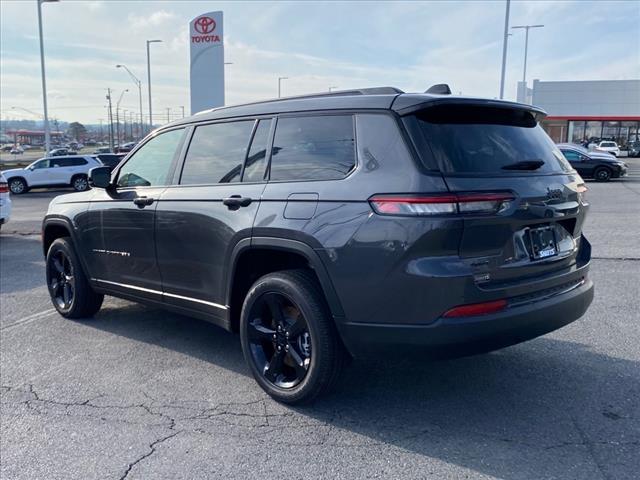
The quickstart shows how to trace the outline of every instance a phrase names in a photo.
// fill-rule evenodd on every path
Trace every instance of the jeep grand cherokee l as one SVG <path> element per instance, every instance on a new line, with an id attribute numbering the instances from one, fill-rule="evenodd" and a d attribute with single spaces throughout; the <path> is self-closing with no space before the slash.
<path id="1" fill-rule="evenodd" d="M 538 124 L 545 112 L 530 105 L 438 94 L 405 94 L 395 88 L 382 88 L 276 100 L 207 111 L 162 127 L 144 139 L 112 173 L 105 166 L 91 170 L 92 190 L 55 198 L 42 225 L 47 284 L 55 308 L 66 318 L 87 318 L 99 311 L 105 293 L 204 319 L 239 334 L 244 356 L 257 383 L 276 400 L 289 403 L 308 401 L 331 387 L 348 357 L 389 348 L 401 353 L 412 349 L 465 355 L 506 346 L 550 332 L 583 316 L 593 298 L 593 285 L 588 275 L 590 244 L 581 232 L 588 207 L 582 180 Z"/>

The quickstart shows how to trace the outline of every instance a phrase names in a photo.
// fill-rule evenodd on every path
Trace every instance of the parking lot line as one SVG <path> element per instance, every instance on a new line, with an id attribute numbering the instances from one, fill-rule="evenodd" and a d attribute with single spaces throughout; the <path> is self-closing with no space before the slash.
<path id="1" fill-rule="evenodd" d="M 7 325 L 0 327 L 0 331 L 5 331 L 21 325 L 27 324 L 40 318 L 48 317 L 56 313 L 56 310 L 52 308 L 47 310 L 30 315 Z"/>

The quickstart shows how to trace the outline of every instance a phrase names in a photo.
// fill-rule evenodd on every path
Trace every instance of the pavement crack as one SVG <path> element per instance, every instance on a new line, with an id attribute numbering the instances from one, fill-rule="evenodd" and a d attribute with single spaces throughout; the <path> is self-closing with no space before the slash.
<path id="1" fill-rule="evenodd" d="M 149 451 L 132 462 L 128 466 L 125 472 L 120 478 L 120 480 L 126 479 L 134 467 L 144 460 L 148 458 L 153 455 L 156 451 L 156 447 L 162 443 L 179 434 L 182 431 L 176 431 L 168 435 L 160 438 L 149 444 Z"/>

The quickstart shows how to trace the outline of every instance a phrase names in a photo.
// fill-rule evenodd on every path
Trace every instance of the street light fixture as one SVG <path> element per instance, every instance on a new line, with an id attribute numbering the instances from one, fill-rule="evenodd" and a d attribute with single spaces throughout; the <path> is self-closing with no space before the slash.
<path id="1" fill-rule="evenodd" d="M 541 24 L 535 25 L 523 25 L 513 26 L 512 29 L 525 29 L 525 51 L 524 56 L 523 79 L 523 88 L 526 88 L 526 79 L 527 59 L 528 45 L 529 29 L 534 28 L 541 28 L 545 26 Z"/>
<path id="2" fill-rule="evenodd" d="M 278 98 L 281 98 L 281 84 L 282 80 L 285 80 L 289 78 L 287 77 L 278 77 Z"/>
<path id="3" fill-rule="evenodd" d="M 47 155 L 50 150 L 50 133 L 48 117 L 47 97 L 46 88 L 45 62 L 44 57 L 43 31 L 42 22 L 42 3 L 49 2 L 56 2 L 60 0 L 37 0 L 38 25 L 39 33 L 39 39 L 41 63 L 41 70 L 43 98 L 44 120 L 45 142 L 45 155 Z"/>
<path id="4" fill-rule="evenodd" d="M 152 105 L 151 82 L 150 59 L 150 43 L 161 43 L 163 40 L 147 40 L 146 43 L 147 63 L 148 85 L 148 91 L 149 113 L 149 122 L 150 130 L 154 129 L 153 128 Z"/>
<path id="5" fill-rule="evenodd" d="M 139 101 L 140 127 L 139 136 L 142 137 L 143 125 L 142 97 L 141 82 L 126 66 L 127 65 L 119 64 L 115 68 L 123 68 L 130 76 L 138 88 L 139 94 Z"/>

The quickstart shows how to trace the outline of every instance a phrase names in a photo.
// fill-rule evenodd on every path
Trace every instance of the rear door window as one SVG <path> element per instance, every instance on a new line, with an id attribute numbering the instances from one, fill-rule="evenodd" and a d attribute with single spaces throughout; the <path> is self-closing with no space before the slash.
<path id="1" fill-rule="evenodd" d="M 531 112 L 520 110 L 504 108 L 450 105 L 429 108 L 407 119 L 408 129 L 427 168 L 440 170 L 444 173 L 469 174 L 512 173 L 525 174 L 563 172 L 572 171 L 571 167 L 553 142 L 539 125 Z M 534 169 L 530 165 L 540 165 Z"/>
<path id="2" fill-rule="evenodd" d="M 270 170 L 270 181 L 330 180 L 341 179 L 347 176 L 354 168 L 356 164 L 355 149 L 355 135 L 352 115 L 325 115 L 321 116 L 287 117 L 278 119 L 272 151 L 272 156 Z"/>
<path id="3" fill-rule="evenodd" d="M 188 149 L 180 181 L 181 184 L 210 184 L 239 182 L 241 178 L 242 168 L 255 120 L 233 122 L 204 125 L 196 127 Z"/>

